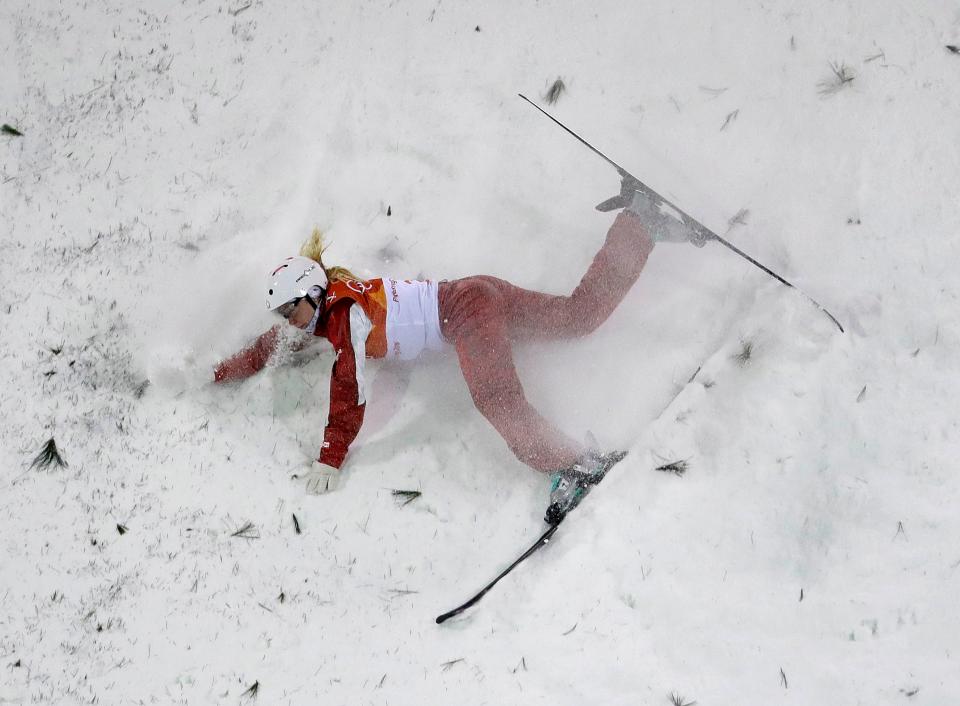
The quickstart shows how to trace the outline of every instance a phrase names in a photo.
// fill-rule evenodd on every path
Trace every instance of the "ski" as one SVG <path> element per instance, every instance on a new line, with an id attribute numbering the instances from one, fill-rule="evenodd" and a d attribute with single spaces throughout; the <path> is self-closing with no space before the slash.
<path id="1" fill-rule="evenodd" d="M 478 602 L 498 583 L 518 566 L 540 549 L 548 544 L 566 516 L 579 505 L 587 494 L 606 477 L 612 467 L 626 456 L 626 452 L 618 451 L 603 456 L 600 468 L 593 476 L 585 477 L 579 481 L 567 481 L 576 483 L 580 492 L 571 494 L 561 503 L 552 503 L 548 506 L 544 520 L 550 526 L 531 546 L 493 580 L 465 603 L 437 617 L 435 623 L 440 624 L 470 608 Z"/>
<path id="2" fill-rule="evenodd" d="M 613 167 L 623 180 L 621 194 L 605 201 L 597 206 L 597 210 L 606 211 L 625 206 L 629 203 L 628 190 L 638 190 L 661 204 L 664 204 L 674 211 L 680 218 L 695 234 L 695 243 L 701 245 L 710 240 L 718 242 L 783 284 L 801 294 L 825 314 L 838 328 L 843 333 L 844 329 L 838 320 L 822 305 L 808 294 L 769 268 L 765 266 L 708 228 L 638 179 L 538 105 L 522 94 L 517 94 L 523 99 Z"/>
<path id="3" fill-rule="evenodd" d="M 551 527 L 538 538 L 534 544 L 521 555 L 492 581 L 475 595 L 463 604 L 437 617 L 435 622 L 440 625 L 447 620 L 460 614 L 479 602 L 494 586 L 539 549 L 547 545 L 561 524 L 557 523 Z"/>

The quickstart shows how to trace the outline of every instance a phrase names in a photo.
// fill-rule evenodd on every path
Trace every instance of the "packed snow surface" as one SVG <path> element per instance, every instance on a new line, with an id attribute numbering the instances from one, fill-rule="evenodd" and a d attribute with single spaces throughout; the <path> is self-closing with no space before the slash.
<path id="1" fill-rule="evenodd" d="M 960 83 L 960 8 L 944 0 L 805 2 L 483 2 L 288 2 L 192 0 L 140 3 L 7 0 L 0 8 L 0 120 L 23 134 L 0 133 L 0 704 L 669 704 L 947 704 L 960 702 L 960 429 L 960 267 Z M 260 290 L 265 272 L 319 225 L 330 237 L 329 259 L 362 275 L 444 279 L 488 273 L 530 288 L 565 294 L 575 286 L 614 218 L 592 207 L 620 189 L 614 170 L 516 96 L 528 95 L 667 198 L 826 306 L 847 329 L 842 334 L 815 305 L 720 245 L 657 245 L 637 285 L 607 323 L 588 339 L 520 348 L 516 360 L 530 400 L 566 432 L 630 454 L 534 557 L 465 615 L 438 627 L 433 618 L 471 596 L 540 534 L 548 480 L 519 463 L 473 406 L 453 355 L 438 355 L 414 365 L 370 364 L 371 402 L 338 492 L 309 498 L 291 477 L 317 454 L 325 421 L 332 351 L 322 342 L 240 384 L 212 386 L 212 366 L 272 324 Z M 32 464 L 51 437 L 66 464 Z M 566 87 L 549 107 L 544 96 L 558 78 Z M 392 491 L 422 491 L 406 505 Z"/>

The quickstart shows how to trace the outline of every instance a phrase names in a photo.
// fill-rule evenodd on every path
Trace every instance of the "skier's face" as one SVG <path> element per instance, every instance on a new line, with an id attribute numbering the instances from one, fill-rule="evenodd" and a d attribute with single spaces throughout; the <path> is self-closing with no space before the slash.
<path id="1" fill-rule="evenodd" d="M 302 298 L 296 305 L 288 317 L 288 322 L 298 328 L 303 329 L 309 324 L 313 317 L 315 310 L 311 303 L 306 298 Z"/>

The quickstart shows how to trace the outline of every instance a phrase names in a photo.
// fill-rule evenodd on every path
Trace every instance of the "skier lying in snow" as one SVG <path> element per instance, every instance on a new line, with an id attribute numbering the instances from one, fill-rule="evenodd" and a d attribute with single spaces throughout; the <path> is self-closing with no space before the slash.
<path id="1" fill-rule="evenodd" d="M 511 342 L 586 336 L 607 319 L 637 279 L 656 241 L 692 241 L 697 237 L 678 220 L 662 213 L 656 204 L 625 180 L 620 195 L 605 204 L 623 209 L 610 228 L 604 244 L 571 296 L 558 296 L 527 290 L 487 275 L 442 282 L 383 279 L 360 280 L 342 268 L 322 264 L 322 241 L 318 230 L 304 246 L 299 257 L 289 257 L 271 272 L 265 287 L 267 307 L 286 319 L 290 325 L 329 339 L 337 354 L 331 374 L 329 410 L 321 451 L 311 470 L 302 476 L 308 493 L 319 494 L 336 489 L 348 447 L 359 432 L 365 412 L 364 358 L 415 359 L 424 349 L 438 350 L 452 344 L 476 407 L 501 435 L 517 458 L 538 471 L 552 473 L 551 507 L 570 507 L 594 478 L 623 456 L 622 452 L 605 455 L 574 442 L 542 417 L 527 401 L 513 364 Z M 252 345 L 215 367 L 215 380 L 221 383 L 246 378 L 263 368 L 278 346 L 279 324 L 260 336 Z"/>

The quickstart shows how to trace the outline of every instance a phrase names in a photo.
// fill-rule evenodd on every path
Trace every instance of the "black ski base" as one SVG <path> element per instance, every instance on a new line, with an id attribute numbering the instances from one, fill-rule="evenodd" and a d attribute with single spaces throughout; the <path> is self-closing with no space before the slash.
<path id="1" fill-rule="evenodd" d="M 521 563 L 543 546 L 547 545 L 559 526 L 559 523 L 552 526 L 525 552 L 516 560 L 492 581 L 468 601 L 454 609 L 441 615 L 436 618 L 436 623 L 441 624 L 447 620 L 458 615 L 471 607 L 483 598 L 484 595 Z"/>

